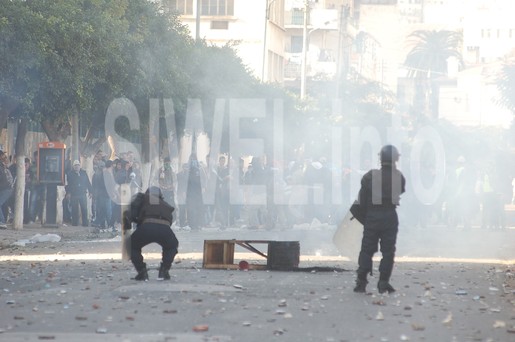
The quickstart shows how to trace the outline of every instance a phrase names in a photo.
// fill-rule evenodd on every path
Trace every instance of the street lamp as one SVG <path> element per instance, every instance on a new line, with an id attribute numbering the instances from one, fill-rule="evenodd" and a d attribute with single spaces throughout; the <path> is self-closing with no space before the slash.
<path id="1" fill-rule="evenodd" d="M 301 66 L 301 85 L 300 98 L 305 100 L 306 94 L 306 85 L 307 63 L 307 54 L 309 46 L 308 45 L 308 38 L 314 31 L 322 29 L 331 23 L 331 21 L 326 21 L 323 25 L 325 26 L 314 28 L 308 31 L 309 8 L 310 9 L 308 0 L 306 0 L 304 6 L 303 39 L 302 51 Z"/>

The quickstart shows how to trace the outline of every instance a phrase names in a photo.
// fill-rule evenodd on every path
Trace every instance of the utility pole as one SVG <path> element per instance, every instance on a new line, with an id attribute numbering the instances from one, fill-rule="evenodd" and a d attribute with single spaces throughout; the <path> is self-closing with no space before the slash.
<path id="1" fill-rule="evenodd" d="M 201 0 L 196 0 L 196 39 L 195 37 L 197 43 L 198 42 L 200 41 L 200 20 L 201 4 Z"/>
<path id="2" fill-rule="evenodd" d="M 261 77 L 261 81 L 264 82 L 265 80 L 265 70 L 267 63 L 267 31 L 268 23 L 270 16 L 270 9 L 271 5 L 277 0 L 265 0 L 265 15 L 264 28 L 263 47 L 262 66 Z"/>
<path id="3" fill-rule="evenodd" d="M 302 48 L 301 71 L 301 83 L 300 98 L 305 100 L 306 94 L 306 76 L 307 66 L 308 34 L 307 29 L 309 14 L 309 1 L 305 0 L 304 6 L 303 29 L 303 44 Z"/>
<path id="4" fill-rule="evenodd" d="M 343 77 L 346 77 L 347 71 L 347 67 L 343 51 L 342 50 L 344 48 L 344 41 L 347 34 L 347 22 L 350 9 L 348 5 L 342 5 L 340 15 L 340 21 L 337 57 L 337 64 L 336 83 L 335 92 L 336 90 L 335 98 L 339 98 L 340 94 L 340 90 L 341 84 Z"/>

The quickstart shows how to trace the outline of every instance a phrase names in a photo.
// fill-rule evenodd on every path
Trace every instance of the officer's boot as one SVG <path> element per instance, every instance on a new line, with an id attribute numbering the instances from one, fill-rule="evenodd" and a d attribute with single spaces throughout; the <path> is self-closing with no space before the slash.
<path id="1" fill-rule="evenodd" d="M 356 285 L 353 291 L 359 293 L 365 293 L 366 291 L 366 286 L 368 282 L 367 279 L 367 272 L 365 272 L 361 270 L 358 269 L 357 274 Z"/>
<path id="2" fill-rule="evenodd" d="M 380 276 L 380 278 L 378 282 L 378 290 L 381 294 L 386 292 L 390 293 L 395 292 L 395 290 L 389 282 L 389 275 L 385 274 L 386 273 L 381 273 Z"/>
<path id="3" fill-rule="evenodd" d="M 134 279 L 140 281 L 148 281 L 148 274 L 146 266 L 146 264 L 143 264 L 143 267 L 139 269 L 137 269 L 138 273 Z"/>
<path id="4" fill-rule="evenodd" d="M 170 276 L 169 272 L 170 268 L 168 265 L 168 267 L 161 263 L 158 276 L 158 280 L 170 280 Z"/>

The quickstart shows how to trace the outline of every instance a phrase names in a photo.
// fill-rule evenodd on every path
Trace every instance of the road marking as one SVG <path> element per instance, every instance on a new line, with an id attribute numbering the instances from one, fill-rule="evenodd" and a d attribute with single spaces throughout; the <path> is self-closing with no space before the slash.
<path id="1" fill-rule="evenodd" d="M 66 261 L 75 260 L 79 261 L 90 260 L 121 260 L 121 253 L 80 253 L 78 254 L 35 254 L 13 255 L 0 255 L 0 262 L 5 261 Z M 395 258 L 395 262 L 410 262 L 414 263 L 423 262 L 452 263 L 466 263 L 489 264 L 503 264 L 508 265 L 515 264 L 515 259 L 507 260 L 488 258 L 455 258 L 433 257 L 412 257 L 400 256 Z M 305 262 L 310 261 L 343 262 L 347 262 L 351 260 L 347 257 L 339 256 L 300 255 L 300 260 Z M 256 258 L 256 253 L 235 253 L 234 260 L 243 260 L 261 262 L 265 262 L 264 258 Z M 203 258 L 203 253 L 179 253 L 176 259 L 187 260 L 192 260 L 201 262 Z M 161 260 L 161 253 L 143 253 L 144 258 L 148 260 Z M 374 258 L 374 260 L 381 260 L 380 254 Z"/>

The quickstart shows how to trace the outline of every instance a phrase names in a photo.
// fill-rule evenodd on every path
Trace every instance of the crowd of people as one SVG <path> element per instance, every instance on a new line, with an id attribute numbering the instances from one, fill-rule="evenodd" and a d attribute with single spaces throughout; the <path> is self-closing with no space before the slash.
<path id="1" fill-rule="evenodd" d="M 66 194 L 62 203 L 63 223 L 73 225 L 92 226 L 101 229 L 119 230 L 122 222 L 120 200 L 127 202 L 137 193 L 152 185 L 159 186 L 166 202 L 176 209 L 175 216 L 177 227 L 195 230 L 205 227 L 245 227 L 249 229 L 260 229 L 287 228 L 303 224 L 339 224 L 353 200 L 351 182 L 358 180 L 369 168 L 362 170 L 345 167 L 338 173 L 341 177 L 335 178 L 333 166 L 323 157 L 316 159 L 302 159 L 281 163 L 269 160 L 264 156 L 255 156 L 248 159 L 222 155 L 213 158 L 216 162 L 210 165 L 210 155 L 199 160 L 196 154 L 192 154 L 187 162 L 176 167 L 168 157 L 162 159 L 160 168 L 152 173 L 153 179 L 143 185 L 141 165 L 132 152 L 121 153 L 113 161 L 100 149 L 93 158 L 93 172 L 91 176 L 83 169 L 79 160 L 66 162 Z M 434 223 L 467 228 L 476 223 L 485 228 L 501 228 L 505 226 L 504 205 L 512 202 L 512 193 L 506 194 L 506 187 L 511 191 L 512 176 L 507 181 L 499 179 L 498 174 L 492 166 L 480 167 L 460 157 L 446 173 L 447 178 L 441 194 L 435 203 L 428 205 L 419 202 L 412 186 L 408 187 L 400 214 L 404 225 L 425 227 Z M 45 193 L 45 185 L 37 181 L 37 150 L 31 159 L 25 158 L 25 180 L 24 223 L 42 222 Z M 16 161 L 0 150 L 0 228 L 4 228 L 14 214 L 14 198 L 13 187 L 16 180 Z M 428 167 L 422 169 L 427 171 L 427 178 L 431 179 L 435 171 Z M 406 172 L 407 182 L 410 183 L 410 173 Z"/>

